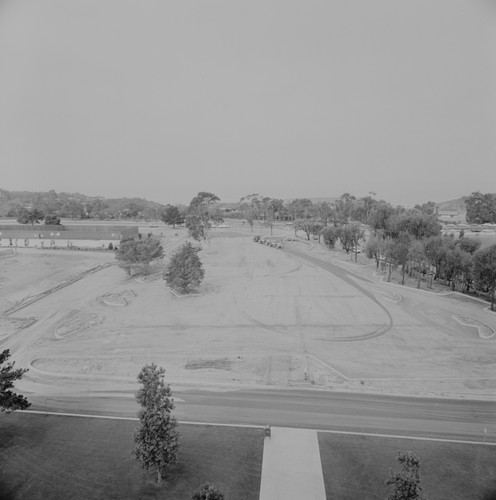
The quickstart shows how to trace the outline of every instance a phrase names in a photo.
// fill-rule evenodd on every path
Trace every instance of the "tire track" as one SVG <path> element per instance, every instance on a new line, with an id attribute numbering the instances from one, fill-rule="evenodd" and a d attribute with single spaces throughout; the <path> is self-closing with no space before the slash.
<path id="1" fill-rule="evenodd" d="M 327 340 L 331 342 L 352 342 L 366 340 L 381 336 L 390 331 L 393 325 L 393 319 L 387 308 L 382 304 L 378 300 L 371 292 L 360 285 L 350 277 L 348 272 L 333 264 L 321 261 L 320 259 L 313 257 L 304 252 L 284 246 L 283 251 L 295 257 L 305 260 L 330 273 L 341 279 L 367 297 L 384 311 L 387 317 L 387 322 L 382 326 L 371 332 L 353 337 L 334 337 Z"/>

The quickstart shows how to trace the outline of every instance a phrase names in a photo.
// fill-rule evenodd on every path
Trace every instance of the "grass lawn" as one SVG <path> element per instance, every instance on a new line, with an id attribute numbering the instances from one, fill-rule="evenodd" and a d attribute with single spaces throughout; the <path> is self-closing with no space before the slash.
<path id="1" fill-rule="evenodd" d="M 77 499 L 170 499 L 175 500 L 188 499 L 197 486 L 205 481 L 212 482 L 221 488 L 230 500 L 259 499 L 263 447 L 262 429 L 183 425 L 178 428 L 183 436 L 178 465 L 168 471 L 161 487 L 156 486 L 156 472 L 143 470 L 131 455 L 133 444 L 132 435 L 138 422 L 74 417 L 64 417 L 14 413 L 9 415 L 0 414 L 0 500 L 29 499 L 58 499 L 62 500 Z"/>
<path id="2" fill-rule="evenodd" d="M 355 500 L 363 498 L 370 500 L 384 500 L 390 491 L 383 482 L 388 478 L 389 468 L 400 470 L 396 458 L 398 451 L 413 451 L 420 458 L 420 470 L 423 477 L 422 487 L 429 500 L 496 500 L 496 446 L 491 446 L 421 441 L 401 439 L 335 435 L 328 433 L 319 433 L 319 444 L 327 498 L 335 500 Z"/>

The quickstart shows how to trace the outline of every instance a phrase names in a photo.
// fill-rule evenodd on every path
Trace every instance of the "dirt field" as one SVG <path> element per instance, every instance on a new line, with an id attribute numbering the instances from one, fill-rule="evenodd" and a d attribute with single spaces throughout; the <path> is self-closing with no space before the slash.
<path id="1" fill-rule="evenodd" d="M 484 304 L 456 295 L 443 296 L 382 283 L 373 276 L 375 265 L 354 264 L 337 259 L 338 255 L 307 244 L 285 243 L 348 272 L 346 278 L 278 249 L 254 243 L 247 227 L 243 235 L 230 229 L 215 234 L 200 253 L 207 273 L 197 296 L 175 297 L 165 286 L 160 274 L 147 280 L 130 278 L 117 266 L 111 253 L 18 250 L 18 255 L 0 255 L 1 277 L 0 302 L 3 312 L 20 303 L 25 306 L 0 319 L 0 348 L 10 348 L 17 365 L 31 368 L 18 387 L 25 392 L 48 396 L 81 393 L 135 392 L 137 374 L 143 364 L 153 361 L 167 369 L 167 380 L 176 390 L 194 388 L 231 389 L 238 388 L 289 387 L 496 399 L 496 315 L 484 310 Z M 184 230 L 160 229 L 167 256 L 186 238 Z M 29 303 L 34 296 L 99 265 L 89 274 Z M 290 235 L 290 229 L 280 228 L 279 234 Z"/>

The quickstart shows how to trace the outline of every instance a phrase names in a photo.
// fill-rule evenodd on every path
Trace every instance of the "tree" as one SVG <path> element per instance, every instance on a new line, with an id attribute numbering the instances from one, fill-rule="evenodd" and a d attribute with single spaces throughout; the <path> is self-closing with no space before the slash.
<path id="1" fill-rule="evenodd" d="M 152 364 L 144 366 L 138 375 L 138 382 L 143 385 L 136 395 L 136 399 L 142 409 L 138 412 L 139 424 L 134 433 L 134 447 L 133 454 L 145 469 L 157 468 L 157 483 L 161 483 L 164 470 L 175 464 L 178 458 L 178 453 L 181 437 L 177 429 L 177 419 L 171 415 L 174 405 L 170 386 L 165 384 L 164 379 L 165 369 Z"/>
<path id="2" fill-rule="evenodd" d="M 310 236 L 312 233 L 312 227 L 315 223 L 313 220 L 309 219 L 298 219 L 294 221 L 295 232 L 295 236 L 298 230 L 300 230 L 304 231 L 307 237 L 307 240 L 310 240 Z"/>
<path id="3" fill-rule="evenodd" d="M 496 196 L 489 193 L 484 194 L 479 192 L 474 192 L 465 200 L 466 210 L 466 219 L 469 224 L 477 224 L 492 223 L 496 222 Z"/>
<path id="4" fill-rule="evenodd" d="M 14 382 L 21 379 L 24 373 L 28 371 L 27 369 L 14 369 L 14 362 L 8 362 L 10 355 L 10 351 L 7 349 L 0 353 L 0 412 L 11 412 L 15 410 L 23 410 L 27 408 L 31 405 L 23 395 L 17 394 L 11 390 L 14 386 Z"/>
<path id="5" fill-rule="evenodd" d="M 391 278 L 392 269 L 396 266 L 396 242 L 391 238 L 385 238 L 382 244 L 382 251 L 384 258 L 384 264 L 388 270 L 388 275 L 387 282 L 390 282 Z"/>
<path id="6" fill-rule="evenodd" d="M 402 266 L 402 285 L 404 285 L 405 279 L 406 267 L 408 260 L 410 247 L 412 243 L 412 239 L 410 234 L 406 232 L 401 232 L 398 238 L 394 239 L 393 256 L 395 263 Z"/>
<path id="7" fill-rule="evenodd" d="M 413 267 L 417 266 L 417 287 L 419 290 L 421 281 L 422 269 L 422 265 L 425 259 L 425 252 L 423 243 L 420 241 L 414 241 L 411 245 L 408 250 L 408 256 L 407 254 L 408 259 L 413 265 Z"/>
<path id="8" fill-rule="evenodd" d="M 321 202 L 316 205 L 316 210 L 320 220 L 324 227 L 327 227 L 329 219 L 333 218 L 334 210 L 330 203 L 326 202 Z"/>
<path id="9" fill-rule="evenodd" d="M 398 461 L 401 465 L 401 470 L 398 472 L 389 471 L 389 477 L 384 483 L 393 488 L 386 500 L 425 500 L 426 498 L 423 494 L 420 484 L 421 480 L 421 476 L 419 470 L 419 460 L 413 452 L 408 451 L 403 453 L 399 452 L 397 458 Z"/>
<path id="10" fill-rule="evenodd" d="M 143 271 L 147 273 L 150 262 L 164 256 L 163 249 L 160 243 L 160 241 L 154 238 L 148 238 L 140 240 L 134 240 L 132 237 L 121 241 L 119 246 L 115 253 L 115 255 L 120 267 L 124 269 L 131 275 L 133 268 L 139 268 Z"/>
<path id="11" fill-rule="evenodd" d="M 351 224 L 346 224 L 340 228 L 340 232 L 339 237 L 341 244 L 342 248 L 348 253 L 353 250 L 355 257 L 355 263 L 357 260 L 358 246 L 360 242 L 364 240 L 364 231 L 360 229 L 360 225 L 357 223 L 349 223 Z"/>
<path id="12" fill-rule="evenodd" d="M 337 241 L 339 239 L 340 229 L 339 227 L 329 226 L 325 228 L 324 228 L 322 232 L 323 240 L 324 238 L 324 243 L 329 249 L 333 249 L 334 248 Z"/>
<path id="13" fill-rule="evenodd" d="M 86 214 L 86 210 L 83 204 L 75 199 L 70 198 L 66 201 L 61 208 L 60 215 L 64 217 L 69 217 L 73 219 L 80 219 L 84 218 Z"/>
<path id="14" fill-rule="evenodd" d="M 455 248 L 455 242 L 453 238 L 447 235 L 442 236 L 436 236 L 428 238 L 425 242 L 424 245 L 425 254 L 430 264 L 435 267 L 435 274 L 434 278 L 437 279 L 441 276 L 441 272 L 447 255 L 448 250 Z"/>
<path id="15" fill-rule="evenodd" d="M 376 262 L 376 269 L 379 269 L 379 265 L 382 257 L 383 247 L 383 238 L 380 236 L 374 236 L 368 239 L 365 248 L 365 252 L 366 256 L 370 259 L 374 258 Z"/>
<path id="16" fill-rule="evenodd" d="M 438 208 L 435 202 L 431 201 L 427 201 L 429 202 L 426 202 L 421 205 L 418 204 L 414 206 L 414 209 L 418 210 L 428 215 L 434 215 L 438 213 Z"/>
<path id="17" fill-rule="evenodd" d="M 381 230 L 383 231 L 387 229 L 387 225 L 389 218 L 393 216 L 397 211 L 388 203 L 384 201 L 379 201 L 370 210 L 367 223 L 374 230 L 374 234 Z"/>
<path id="18" fill-rule="evenodd" d="M 105 200 L 101 199 L 96 199 L 94 202 L 87 204 L 86 208 L 87 212 L 91 218 L 97 218 L 101 220 L 105 219 L 110 217 L 109 204 Z"/>
<path id="19" fill-rule="evenodd" d="M 192 500 L 224 500 L 225 497 L 221 490 L 217 488 L 213 485 L 209 483 L 205 483 L 200 485 L 198 489 L 191 495 Z"/>
<path id="20" fill-rule="evenodd" d="M 486 248 L 477 251 L 474 255 L 474 266 L 473 270 L 474 280 L 479 287 L 482 288 L 488 292 L 491 302 L 491 310 L 494 311 L 495 294 L 496 286 L 496 243 Z"/>
<path id="21" fill-rule="evenodd" d="M 45 215 L 44 222 L 45 225 L 60 225 L 61 221 L 61 219 L 57 216 L 52 214 L 48 215 L 49 214 Z"/>
<path id="22" fill-rule="evenodd" d="M 287 206 L 289 213 L 293 215 L 294 220 L 299 218 L 303 219 L 311 217 L 315 212 L 315 208 L 311 200 L 307 198 L 300 199 L 296 199 L 290 202 Z"/>
<path id="23" fill-rule="evenodd" d="M 461 235 L 455 244 L 462 250 L 470 254 L 474 254 L 481 246 L 481 241 L 480 239 L 462 236 Z"/>
<path id="24" fill-rule="evenodd" d="M 205 273 L 204 269 L 198 254 L 201 248 L 193 246 L 191 243 L 187 242 L 173 256 L 164 274 L 164 278 L 170 287 L 183 293 L 187 293 L 191 292 L 192 288 L 199 285 L 203 280 Z"/>
<path id="25" fill-rule="evenodd" d="M 452 290 L 455 291 L 456 282 L 463 283 L 465 275 L 470 268 L 472 260 L 471 255 L 458 247 L 454 247 L 446 252 L 446 256 L 442 268 L 443 273 L 448 285 L 451 281 Z"/>
<path id="26" fill-rule="evenodd" d="M 17 220 L 20 224 L 30 224 L 32 225 L 37 224 L 43 219 L 44 215 L 41 211 L 36 208 L 32 209 L 23 209 L 20 214 Z"/>
<path id="27" fill-rule="evenodd" d="M 345 193 L 334 202 L 336 218 L 340 223 L 344 224 L 348 222 L 351 217 L 353 208 L 354 201 L 356 200 L 356 197 L 348 193 Z"/>
<path id="28" fill-rule="evenodd" d="M 165 224 L 172 225 L 175 229 L 176 225 L 184 223 L 185 218 L 181 213 L 178 207 L 173 205 L 167 205 L 166 209 L 161 215 L 161 219 Z"/>
<path id="29" fill-rule="evenodd" d="M 419 210 L 407 210 L 389 217 L 386 224 L 386 234 L 396 239 L 401 232 L 406 232 L 412 235 L 415 239 L 419 240 L 425 238 L 436 236 L 441 234 L 441 226 L 438 220 L 437 212 L 436 214 L 429 215 Z"/>
<path id="30" fill-rule="evenodd" d="M 210 220 L 211 218 L 215 219 L 219 217 L 216 214 L 216 208 L 215 203 L 221 199 L 214 194 L 207 192 L 199 192 L 191 201 L 188 210 L 188 214 L 185 220 L 186 226 L 189 230 L 191 236 L 199 241 L 208 237 L 208 232 L 211 227 Z"/>
<path id="31" fill-rule="evenodd" d="M 201 241 L 202 239 L 206 239 L 207 232 L 207 228 L 209 228 L 209 223 L 204 223 L 200 217 L 195 214 L 188 214 L 185 218 L 185 226 L 189 231 L 189 235 L 197 241 Z"/>

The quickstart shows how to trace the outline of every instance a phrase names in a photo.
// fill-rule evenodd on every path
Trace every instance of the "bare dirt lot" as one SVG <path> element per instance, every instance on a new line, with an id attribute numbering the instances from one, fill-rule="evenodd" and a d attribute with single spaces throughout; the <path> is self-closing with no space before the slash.
<path id="1" fill-rule="evenodd" d="M 167 368 L 167 380 L 176 390 L 192 388 L 225 389 L 279 387 L 494 399 L 496 392 L 496 315 L 485 310 L 482 303 L 456 295 L 445 296 L 383 283 L 373 276 L 374 265 L 357 265 L 336 259 L 336 255 L 309 244 L 285 242 L 288 251 L 253 243 L 250 233 L 215 233 L 200 253 L 207 274 L 197 296 L 177 297 L 166 288 L 159 272 L 149 279 L 131 278 L 115 265 L 112 253 L 28 250 L 20 249 L 18 255 L 0 255 L 1 274 L 0 303 L 3 312 L 19 303 L 25 306 L 0 319 L 0 348 L 10 348 L 17 365 L 31 368 L 17 387 L 27 394 L 55 395 L 135 392 L 137 373 L 144 364 L 152 361 Z M 185 238 L 184 230 L 162 230 L 167 255 Z M 53 291 L 30 303 L 29 298 L 55 287 Z M 55 286 L 67 280 L 71 282 L 60 289 Z"/>

